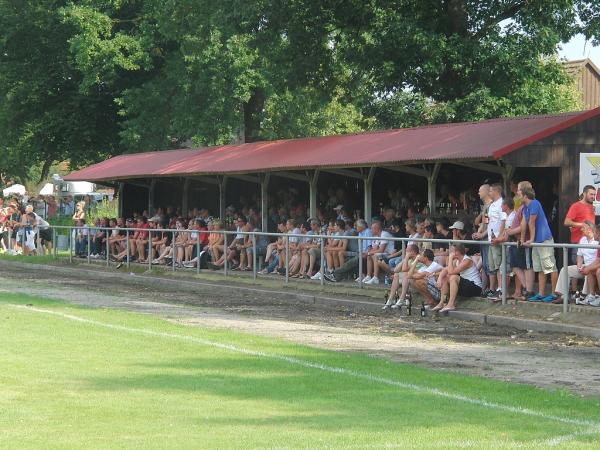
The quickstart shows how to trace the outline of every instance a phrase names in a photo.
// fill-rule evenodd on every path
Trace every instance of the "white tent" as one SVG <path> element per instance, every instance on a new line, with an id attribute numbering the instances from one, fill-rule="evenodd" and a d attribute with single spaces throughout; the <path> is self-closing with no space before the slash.
<path id="1" fill-rule="evenodd" d="M 47 196 L 49 195 L 53 195 L 54 191 L 54 185 L 51 183 L 46 183 L 39 192 L 39 195 Z"/>
<path id="2" fill-rule="evenodd" d="M 25 194 L 26 190 L 26 189 L 23 185 L 19 184 L 15 184 L 3 190 L 3 196 L 6 197 L 16 194 L 21 196 Z"/>

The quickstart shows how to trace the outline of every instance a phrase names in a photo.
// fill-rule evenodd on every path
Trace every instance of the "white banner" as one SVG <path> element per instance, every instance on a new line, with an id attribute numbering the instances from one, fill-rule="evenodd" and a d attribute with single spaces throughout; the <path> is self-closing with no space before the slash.
<path id="1" fill-rule="evenodd" d="M 600 215 L 600 153 L 581 153 L 580 156 L 579 179 L 579 193 L 583 192 L 583 187 L 587 185 L 592 185 L 598 190 L 594 204 L 596 215 Z"/>

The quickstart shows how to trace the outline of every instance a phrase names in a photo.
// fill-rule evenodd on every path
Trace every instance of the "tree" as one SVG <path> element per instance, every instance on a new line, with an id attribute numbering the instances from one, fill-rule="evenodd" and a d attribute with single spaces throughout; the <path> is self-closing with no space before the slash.
<path id="1" fill-rule="evenodd" d="M 3 30 L 0 39 L 0 131 L 1 161 L 3 168 L 23 180 L 28 178 L 28 168 L 40 164 L 40 182 L 46 178 L 52 162 L 68 159 L 75 165 L 81 165 L 119 151 L 118 124 L 115 120 L 116 115 L 115 92 L 100 84 L 86 91 L 81 90 L 82 77 L 81 72 L 72 66 L 69 42 L 74 33 L 73 27 L 64 21 L 60 8 L 67 1 L 39 0 L 0 0 L 0 26 Z"/>
<path id="2" fill-rule="evenodd" d="M 480 119 L 498 115 L 531 114 L 542 112 L 558 112 L 577 106 L 570 90 L 571 81 L 550 57 L 556 55 L 556 46 L 563 41 L 582 31 L 589 38 L 599 35 L 600 4 L 592 0 L 503 0 L 482 2 L 465 0 L 385 1 L 362 2 L 349 0 L 336 16 L 339 29 L 336 44 L 354 74 L 356 85 L 367 83 L 370 89 L 358 91 L 366 94 L 359 101 L 363 104 L 381 106 L 387 99 L 399 96 L 408 99 L 422 96 L 438 108 L 448 106 L 447 117 L 439 117 L 453 121 Z M 561 94 L 553 99 L 552 91 Z M 410 95 L 400 94 L 408 89 Z"/>

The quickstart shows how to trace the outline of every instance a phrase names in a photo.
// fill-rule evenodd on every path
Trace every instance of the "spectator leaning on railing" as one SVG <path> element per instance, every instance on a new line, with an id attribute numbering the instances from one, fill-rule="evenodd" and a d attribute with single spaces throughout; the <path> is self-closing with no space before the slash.
<path id="1" fill-rule="evenodd" d="M 533 243 L 544 244 L 553 244 L 554 242 L 549 225 L 541 204 L 535 197 L 535 191 L 531 188 L 522 188 L 524 211 L 521 227 L 521 241 L 523 245 L 527 246 Z M 553 294 L 545 294 L 547 275 L 551 274 L 551 289 L 555 290 L 558 276 L 553 247 L 536 247 L 532 247 L 532 259 L 534 272 L 538 273 L 538 284 L 539 292 L 527 300 L 534 301 L 552 302 L 557 300 L 557 296 Z M 525 240 L 525 231 L 529 231 L 529 239 Z"/>

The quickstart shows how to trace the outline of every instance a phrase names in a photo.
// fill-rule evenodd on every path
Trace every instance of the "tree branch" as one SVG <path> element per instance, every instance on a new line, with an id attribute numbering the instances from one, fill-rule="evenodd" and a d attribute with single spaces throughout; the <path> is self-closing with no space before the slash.
<path id="1" fill-rule="evenodd" d="M 491 27 L 496 25 L 502 21 L 514 17 L 526 4 L 528 0 L 522 0 L 515 3 L 502 12 L 497 15 L 491 17 L 483 23 L 482 27 L 474 34 L 474 38 L 481 38 Z"/>

